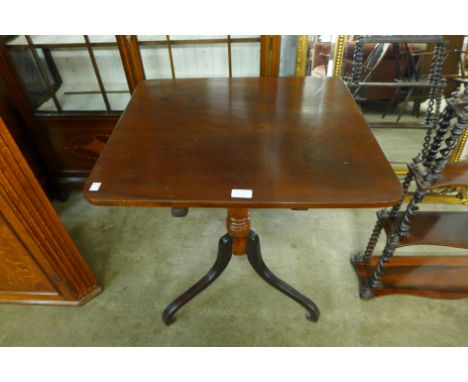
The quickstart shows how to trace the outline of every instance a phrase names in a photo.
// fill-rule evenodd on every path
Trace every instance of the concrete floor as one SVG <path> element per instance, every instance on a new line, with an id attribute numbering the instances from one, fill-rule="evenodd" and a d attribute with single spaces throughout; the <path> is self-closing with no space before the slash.
<path id="1" fill-rule="evenodd" d="M 234 258 L 224 274 L 211 286 L 178 313 L 177 322 L 170 327 L 163 326 L 160 316 L 165 306 L 206 272 L 214 260 L 218 237 L 224 234 L 225 211 L 220 209 L 191 209 L 187 218 L 172 218 L 168 208 L 96 207 L 88 204 L 79 193 L 74 193 L 68 202 L 55 204 L 58 212 L 104 289 L 103 293 L 81 308 L 7 305 L 0 306 L 0 345 L 9 346 L 302 346 L 468 346 L 468 300 L 443 301 L 407 296 L 385 297 L 366 302 L 359 300 L 357 280 L 349 263 L 350 256 L 364 248 L 374 222 L 374 211 L 345 209 L 297 211 L 285 210 L 252 210 L 252 227 L 261 236 L 264 259 L 274 272 L 314 300 L 322 310 L 319 323 L 311 323 L 304 318 L 304 309 L 275 290 L 258 277 L 250 267 L 245 257 Z M 463 253 L 467 251 L 428 247 L 424 252 Z M 468 208 L 460 206 L 426 205 L 431 208 L 456 210 Z"/>
<path id="2" fill-rule="evenodd" d="M 281 210 L 251 210 L 252 227 L 260 235 L 264 260 L 276 274 L 314 300 L 321 310 L 321 318 L 317 324 L 306 320 L 303 308 L 268 285 L 255 274 L 245 257 L 235 258 L 218 280 L 177 314 L 177 322 L 170 327 L 163 325 L 160 316 L 166 305 L 205 274 L 214 261 L 218 238 L 225 233 L 225 211 L 221 209 L 191 209 L 187 218 L 172 218 L 168 208 L 97 207 L 88 204 L 77 191 L 66 203 L 54 203 L 58 213 L 104 289 L 103 293 L 81 308 L 8 305 L 0 305 L 0 346 L 468 346 L 468 299 L 448 301 L 406 296 L 388 296 L 365 302 L 359 299 L 357 279 L 349 262 L 350 257 L 365 247 L 375 220 L 375 210 L 327 209 L 303 211 Z M 419 150 L 424 130 L 379 129 L 374 132 L 389 160 L 408 160 Z M 408 247 L 398 253 L 418 253 L 467 254 L 467 251 L 433 247 Z M 467 206 L 424 204 L 422 209 L 449 210 L 468 210 Z M 382 249 L 384 242 L 380 240 L 377 250 Z"/>

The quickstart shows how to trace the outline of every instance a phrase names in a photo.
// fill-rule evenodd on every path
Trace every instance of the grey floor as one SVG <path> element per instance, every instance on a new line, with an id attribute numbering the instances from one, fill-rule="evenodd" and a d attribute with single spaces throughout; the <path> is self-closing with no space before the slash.
<path id="1" fill-rule="evenodd" d="M 313 299 L 321 309 L 321 318 L 317 324 L 306 320 L 303 308 L 273 289 L 254 273 L 245 257 L 234 258 L 224 274 L 210 287 L 179 312 L 176 323 L 170 327 L 164 326 L 160 317 L 165 306 L 206 272 L 214 261 L 218 238 L 225 233 L 225 211 L 221 209 L 192 209 L 186 218 L 172 218 L 168 208 L 98 207 L 89 205 L 78 191 L 65 203 L 54 203 L 58 213 L 104 289 L 103 293 L 81 308 L 8 305 L 0 305 L 0 346 L 301 346 L 468 346 L 468 299 L 447 301 L 407 296 L 388 296 L 365 302 L 358 298 L 358 283 L 349 261 L 350 257 L 364 248 L 375 220 L 375 210 L 351 209 L 325 209 L 304 211 L 278 210 L 251 210 L 252 228 L 261 236 L 264 260 L 276 274 Z M 393 151 L 402 137 L 380 129 L 376 134 L 388 156 L 401 155 L 401 150 Z M 467 254 L 467 251 L 433 247 L 409 247 L 399 253 L 420 253 Z M 468 211 L 468 206 L 425 204 L 423 209 Z M 415 136 L 418 149 L 420 131 Z M 381 239 L 378 249 L 384 244 Z"/>

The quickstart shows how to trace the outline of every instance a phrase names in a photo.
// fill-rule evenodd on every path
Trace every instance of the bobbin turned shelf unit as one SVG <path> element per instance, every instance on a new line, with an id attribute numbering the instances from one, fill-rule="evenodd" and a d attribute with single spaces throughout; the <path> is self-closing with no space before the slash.
<path id="1" fill-rule="evenodd" d="M 394 127 L 398 126 L 412 128 L 435 128 L 439 115 L 443 88 L 447 85 L 442 76 L 442 70 L 444 62 L 447 43 L 442 36 L 421 35 L 417 36 L 405 35 L 391 35 L 383 36 L 370 35 L 366 36 L 359 36 L 356 41 L 353 60 L 352 73 L 344 79 L 356 100 L 365 100 L 365 90 L 370 87 L 381 87 L 394 88 L 395 92 L 390 102 L 391 104 L 402 89 L 407 89 L 404 103 L 405 107 L 414 91 L 420 92 L 429 89 L 429 104 L 422 124 L 398 122 L 401 116 L 401 112 L 396 122 L 369 122 L 370 127 Z M 387 44 L 393 44 L 397 49 L 400 44 L 405 44 L 407 48 L 409 43 L 428 44 L 434 44 L 430 69 L 427 78 L 422 78 L 417 69 L 410 77 L 398 78 L 391 82 L 378 82 L 370 80 L 375 70 L 385 53 Z M 376 47 L 364 63 L 364 46 L 367 42 L 376 44 Z M 416 53 L 410 53 L 413 66 L 419 68 L 420 63 L 416 65 L 415 60 Z"/>
<path id="2" fill-rule="evenodd" d="M 353 257 L 352 262 L 360 281 L 360 296 L 364 299 L 391 294 L 407 294 L 450 299 L 468 297 L 468 256 L 457 255 L 445 256 L 393 256 L 398 248 L 413 245 L 432 245 L 468 249 L 468 211 L 446 212 L 418 211 L 418 205 L 430 190 L 440 187 L 468 186 L 468 162 L 448 162 L 453 150 L 468 124 L 468 91 L 463 95 L 456 93 L 447 101 L 447 105 L 441 117 L 434 137 L 431 143 L 426 139 L 421 153 L 408 165 L 409 171 L 403 182 L 403 191 L 407 194 L 411 183 L 415 182 L 416 190 L 404 212 L 400 212 L 402 201 L 390 210 L 382 210 L 377 213 L 377 222 L 364 254 Z M 381 257 L 371 257 L 382 229 L 388 238 Z M 457 119 L 450 129 L 452 118 Z M 444 137 L 446 143 L 442 149 Z"/>

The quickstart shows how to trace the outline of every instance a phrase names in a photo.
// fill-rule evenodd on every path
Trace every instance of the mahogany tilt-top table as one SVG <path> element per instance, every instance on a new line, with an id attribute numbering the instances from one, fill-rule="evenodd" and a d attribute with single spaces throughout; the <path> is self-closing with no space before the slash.
<path id="1" fill-rule="evenodd" d="M 268 283 L 307 309 L 309 320 L 318 321 L 320 311 L 311 300 L 275 276 L 262 261 L 259 238 L 250 228 L 249 208 L 284 208 L 293 209 L 390 206 L 398 202 L 402 193 L 400 184 L 344 83 L 338 78 L 265 78 L 151 80 L 140 82 L 85 185 L 85 196 L 89 202 L 99 205 L 172 207 L 174 214 L 183 215 L 188 207 L 210 207 L 227 208 L 227 234 L 220 238 L 217 257 L 214 265 L 202 279 L 170 304 L 163 313 L 163 321 L 168 325 L 175 321 L 174 315 L 180 308 L 214 281 L 224 270 L 233 255 L 246 255 L 254 270 Z"/>

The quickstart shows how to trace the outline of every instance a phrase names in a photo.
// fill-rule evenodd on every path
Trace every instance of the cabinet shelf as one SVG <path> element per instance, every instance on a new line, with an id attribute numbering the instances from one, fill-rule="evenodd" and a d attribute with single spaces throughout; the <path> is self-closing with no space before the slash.
<path id="1" fill-rule="evenodd" d="M 357 258 L 353 259 L 352 263 L 359 278 L 361 297 L 365 299 L 392 294 L 406 294 L 434 298 L 457 299 L 468 297 L 468 256 L 396 256 L 387 264 L 381 280 L 381 287 L 373 289 L 368 287 L 368 282 L 379 259 L 375 257 L 371 258 L 369 262 L 364 262 Z"/>
<path id="2" fill-rule="evenodd" d="M 405 122 L 383 121 L 368 121 L 369 126 L 372 128 L 396 128 L 417 129 L 428 129 L 432 127 L 421 122 Z"/>
<path id="3" fill-rule="evenodd" d="M 413 174 L 417 185 L 419 189 L 431 189 L 441 187 L 449 187 L 468 186 L 468 162 L 451 162 L 447 163 L 438 179 L 428 184 L 424 179 L 423 174 L 428 171 L 427 167 L 421 164 L 416 166 L 412 165 L 410 166 L 410 170 Z"/>
<path id="4" fill-rule="evenodd" d="M 443 171 L 440 177 L 432 184 L 431 188 L 451 186 L 468 186 L 468 162 L 450 162 L 445 166 Z"/>
<path id="5" fill-rule="evenodd" d="M 382 35 L 365 35 L 360 38 L 366 43 L 440 43 L 444 39 L 439 35 L 399 35 L 395 36 L 389 35 L 388 36 Z"/>
<path id="6" fill-rule="evenodd" d="M 468 212 L 436 212 L 416 211 L 412 220 L 411 228 L 406 237 L 400 239 L 398 246 L 400 247 L 414 245 L 434 245 L 468 249 Z M 379 218 L 387 235 L 393 233 L 395 226 L 403 216 L 401 212 L 396 219 L 392 219 L 388 216 L 379 213 Z"/>
<path id="7" fill-rule="evenodd" d="M 426 81 L 403 81 L 399 81 L 391 82 L 365 82 L 351 83 L 353 82 L 347 83 L 348 87 L 380 87 L 399 88 L 403 88 L 407 87 L 416 88 L 440 87 L 445 87 L 445 85 L 441 83 L 433 83 Z"/>

